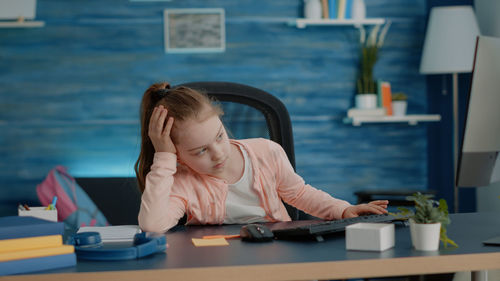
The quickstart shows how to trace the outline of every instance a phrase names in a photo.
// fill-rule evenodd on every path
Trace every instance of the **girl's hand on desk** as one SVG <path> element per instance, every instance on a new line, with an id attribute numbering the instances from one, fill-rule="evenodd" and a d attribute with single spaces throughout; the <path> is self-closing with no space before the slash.
<path id="1" fill-rule="evenodd" d="M 153 112 L 150 119 L 148 135 L 151 140 L 156 152 L 167 152 L 176 153 L 176 149 L 170 135 L 173 125 L 174 121 L 173 117 L 169 117 L 167 121 L 166 121 L 168 110 L 161 105 L 154 108 Z"/>
<path id="2" fill-rule="evenodd" d="M 342 218 L 348 218 L 357 217 L 361 215 L 368 214 L 382 214 L 387 213 L 387 210 L 388 200 L 375 200 L 377 201 L 373 201 L 366 204 L 362 204 L 351 206 L 346 208 L 343 213 Z"/>

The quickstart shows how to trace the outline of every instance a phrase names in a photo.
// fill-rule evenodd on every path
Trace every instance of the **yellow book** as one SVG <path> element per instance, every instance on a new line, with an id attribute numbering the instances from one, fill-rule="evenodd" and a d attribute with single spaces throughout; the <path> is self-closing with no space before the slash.
<path id="1" fill-rule="evenodd" d="M 50 256 L 74 253 L 74 246 L 70 245 L 62 245 L 60 246 L 45 248 L 34 249 L 19 251 L 0 253 L 0 262 L 15 260 L 31 258 Z"/>
<path id="2" fill-rule="evenodd" d="M 337 18 L 340 19 L 345 19 L 346 10 L 346 0 L 338 0 L 337 13 Z"/>
<path id="3" fill-rule="evenodd" d="M 0 253 L 25 250 L 43 248 L 60 246 L 63 245 L 62 240 L 62 235 L 49 235 L 45 236 L 41 236 L 21 238 L 9 239 L 0 240 Z"/>

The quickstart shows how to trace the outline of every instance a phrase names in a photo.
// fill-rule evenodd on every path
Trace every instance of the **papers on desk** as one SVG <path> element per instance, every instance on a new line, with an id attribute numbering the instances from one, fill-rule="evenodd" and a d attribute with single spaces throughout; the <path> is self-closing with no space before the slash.
<path id="1" fill-rule="evenodd" d="M 77 233 L 86 232 L 98 232 L 100 235 L 103 243 L 122 242 L 132 242 L 134 237 L 136 233 L 141 233 L 141 230 L 138 225 L 119 225 L 115 226 L 100 226 L 98 227 L 94 226 L 90 226 L 80 227 Z"/>

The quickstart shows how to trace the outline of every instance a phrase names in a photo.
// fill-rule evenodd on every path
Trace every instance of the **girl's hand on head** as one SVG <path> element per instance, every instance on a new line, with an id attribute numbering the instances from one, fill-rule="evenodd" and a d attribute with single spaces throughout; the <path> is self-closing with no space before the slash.
<path id="1" fill-rule="evenodd" d="M 375 200 L 377 201 L 373 201 L 366 204 L 362 204 L 351 206 L 345 209 L 343 213 L 342 218 L 348 218 L 357 217 L 361 215 L 370 214 L 382 214 L 387 213 L 387 210 L 388 200 Z"/>
<path id="2" fill-rule="evenodd" d="M 174 144 L 170 136 L 171 130 L 173 126 L 174 120 L 172 116 L 166 121 L 168 110 L 161 105 L 154 108 L 153 112 L 150 119 L 148 135 L 151 140 L 156 152 L 167 152 L 176 153 L 176 149 Z"/>

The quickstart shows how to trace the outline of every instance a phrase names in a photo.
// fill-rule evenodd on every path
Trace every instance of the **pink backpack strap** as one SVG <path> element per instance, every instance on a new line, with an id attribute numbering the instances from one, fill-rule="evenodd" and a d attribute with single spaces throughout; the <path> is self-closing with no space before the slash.
<path id="1" fill-rule="evenodd" d="M 55 173 L 59 172 L 65 175 L 68 175 L 65 168 L 62 166 L 58 166 L 51 170 L 46 178 L 43 182 L 38 185 L 36 189 L 38 197 L 42 205 L 46 206 L 52 203 L 52 200 L 55 195 L 58 199 L 56 207 L 58 211 L 58 221 L 64 221 L 69 215 L 77 210 L 77 207 L 75 203 L 67 194 L 57 180 Z"/>

